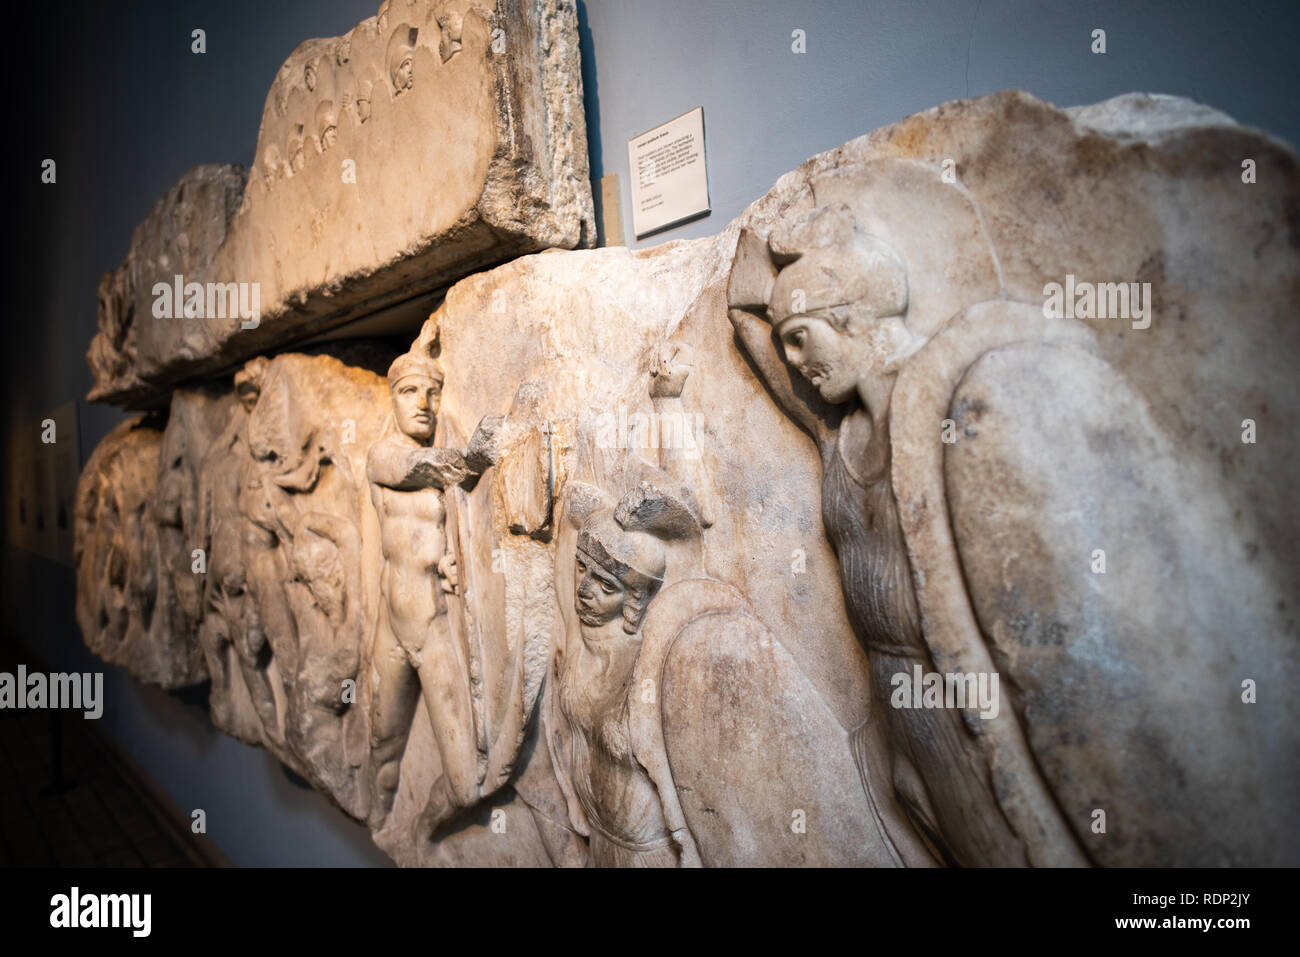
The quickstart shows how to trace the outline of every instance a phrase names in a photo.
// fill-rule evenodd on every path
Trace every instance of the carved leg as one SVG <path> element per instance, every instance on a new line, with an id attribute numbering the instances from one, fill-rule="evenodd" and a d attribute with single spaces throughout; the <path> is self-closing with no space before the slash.
<path id="1" fill-rule="evenodd" d="M 943 854 L 935 842 L 926 838 L 937 829 L 932 827 L 928 832 L 917 824 L 916 809 L 898 789 L 900 778 L 907 776 L 900 772 L 899 761 L 905 761 L 898 752 L 891 749 L 886 739 L 885 716 L 879 713 L 880 703 L 873 702 L 873 714 L 850 733 L 850 741 L 862 784 L 882 838 L 888 844 L 899 865 L 909 867 L 929 867 L 945 860 Z"/>
<path id="2" fill-rule="evenodd" d="M 467 807 L 478 800 L 477 752 L 467 669 L 446 615 L 434 619 L 422 653 L 419 673 L 421 688 L 439 750 L 443 773 L 451 799 L 456 807 Z"/>
<path id="3" fill-rule="evenodd" d="M 245 604 L 246 619 L 242 632 L 234 644 L 240 669 L 264 734 L 274 743 L 281 744 L 282 740 L 279 729 L 279 723 L 271 680 L 261 661 L 263 651 L 266 647 L 266 637 L 251 601 Z"/>
<path id="4" fill-rule="evenodd" d="M 229 647 L 228 626 L 223 613 L 211 607 L 201 622 L 199 630 L 199 644 L 205 660 L 210 678 L 210 706 L 214 721 L 220 727 L 230 727 L 230 690 L 227 657 Z"/>
<path id="5" fill-rule="evenodd" d="M 391 812 L 400 775 L 400 765 L 420 691 L 418 676 L 407 660 L 391 629 L 386 608 L 381 604 L 373 649 L 373 666 L 378 675 L 371 706 L 370 735 L 371 787 L 370 820 L 372 828 L 381 825 Z"/>
<path id="6" fill-rule="evenodd" d="M 283 548 L 278 545 L 260 552 L 253 560 L 253 573 L 250 577 L 251 594 L 256 604 L 259 622 L 285 682 L 291 682 L 298 669 L 297 629 L 291 611 L 283 583 L 290 580 L 290 574 L 283 560 Z"/>
<path id="7" fill-rule="evenodd" d="M 899 709 L 885 708 L 894 755 L 892 774 L 895 791 L 916 826 L 945 862 L 961 866 L 1027 866 L 1025 841 L 1011 830 L 993 793 L 988 770 L 979 759 L 975 744 L 957 709 Z M 876 653 L 871 661 L 876 690 L 882 702 L 889 700 L 891 675 L 911 669 L 914 659 Z"/>

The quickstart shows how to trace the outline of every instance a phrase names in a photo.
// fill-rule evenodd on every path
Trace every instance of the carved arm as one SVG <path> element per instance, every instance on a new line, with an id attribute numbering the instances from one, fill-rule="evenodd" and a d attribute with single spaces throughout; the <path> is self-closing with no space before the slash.
<path id="1" fill-rule="evenodd" d="M 428 447 L 408 448 L 391 441 L 380 441 L 371 448 L 367 460 L 367 476 L 371 482 L 400 491 L 412 491 L 428 488 L 444 489 L 458 485 L 473 473 L 466 463 L 464 455 L 459 450 Z"/>
<path id="2" fill-rule="evenodd" d="M 799 381 L 779 353 L 770 324 L 761 314 L 766 310 L 776 270 L 765 241 L 750 229 L 744 229 L 739 237 L 728 284 L 728 314 L 739 342 L 777 402 L 790 417 L 822 445 L 829 431 L 821 414 L 823 404 L 809 386 Z"/>

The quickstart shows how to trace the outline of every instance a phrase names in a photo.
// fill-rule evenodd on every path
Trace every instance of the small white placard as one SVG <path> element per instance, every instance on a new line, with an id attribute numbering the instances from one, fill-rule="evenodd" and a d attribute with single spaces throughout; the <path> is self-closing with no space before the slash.
<path id="1" fill-rule="evenodd" d="M 628 141 L 634 229 L 638 238 L 710 211 L 707 179 L 702 106 Z"/>

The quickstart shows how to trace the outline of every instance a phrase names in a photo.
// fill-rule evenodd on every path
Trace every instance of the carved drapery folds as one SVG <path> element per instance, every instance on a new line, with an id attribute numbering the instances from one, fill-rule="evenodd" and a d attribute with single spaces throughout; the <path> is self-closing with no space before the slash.
<path id="1" fill-rule="evenodd" d="M 530 255 L 459 281 L 407 349 L 371 345 L 252 359 L 220 383 L 175 390 L 168 417 L 125 424 L 105 439 L 83 475 L 78 504 L 78 616 L 92 649 L 165 687 L 208 680 L 219 727 L 270 750 L 360 821 L 398 863 L 627 866 L 826 865 L 1279 864 L 1300 858 L 1287 810 L 1297 799 L 1295 703 L 1251 694 L 1247 685 L 1297 664 L 1290 604 L 1297 589 L 1296 449 L 1279 439 L 1300 409 L 1292 304 L 1300 290 L 1300 263 L 1282 212 L 1300 203 L 1300 170 L 1291 150 L 1186 101 L 1130 97 L 1070 112 L 1013 92 L 943 106 L 809 160 L 717 236 L 633 253 L 619 248 Z M 267 116 L 311 117 L 314 156 L 296 173 L 296 124 L 276 132 L 282 178 L 249 185 L 277 191 L 346 142 L 345 123 L 369 124 L 487 40 L 475 8 L 415 21 L 396 3 L 379 13 L 385 106 L 365 108 L 330 85 L 366 62 L 361 35 L 308 48 L 276 82 Z M 1262 174 L 1247 186 L 1232 171 L 1249 154 Z"/>

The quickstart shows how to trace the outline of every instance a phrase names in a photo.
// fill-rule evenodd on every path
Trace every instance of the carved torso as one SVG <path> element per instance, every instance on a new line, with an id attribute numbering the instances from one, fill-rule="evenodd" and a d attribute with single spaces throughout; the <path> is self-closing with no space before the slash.
<path id="1" fill-rule="evenodd" d="M 370 485 L 372 502 L 380 518 L 382 551 L 384 562 L 381 584 L 391 625 L 400 644 L 410 652 L 417 652 L 423 645 L 430 622 L 443 610 L 444 604 L 437 582 L 437 565 L 446 552 L 444 491 L 434 488 L 400 490 L 372 481 Z M 417 443 L 403 436 L 384 439 L 380 442 L 394 451 L 417 447 Z"/>

